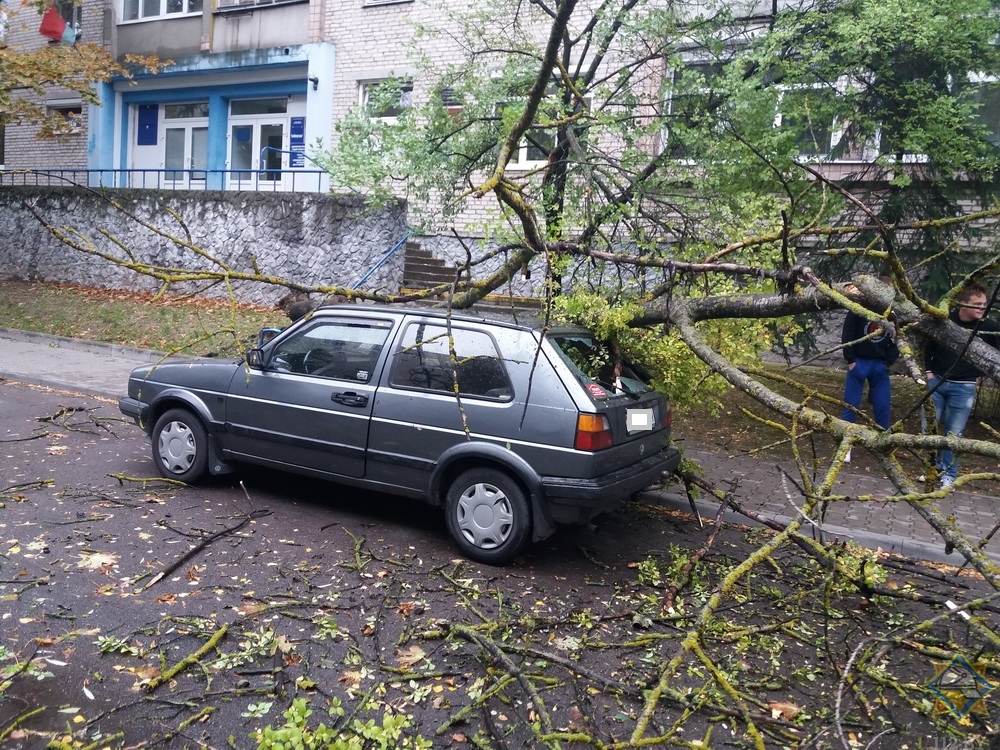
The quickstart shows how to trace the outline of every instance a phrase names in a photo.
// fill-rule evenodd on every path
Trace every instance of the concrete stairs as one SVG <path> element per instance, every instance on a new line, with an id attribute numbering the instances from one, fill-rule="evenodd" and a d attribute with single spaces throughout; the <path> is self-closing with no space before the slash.
<path id="1" fill-rule="evenodd" d="M 430 252 L 421 248 L 418 243 L 408 242 L 404 249 L 404 275 L 401 292 L 404 293 L 428 289 L 440 285 L 451 285 L 455 280 L 457 271 L 455 267 L 436 257 Z M 522 315 L 533 318 L 539 316 L 541 309 L 541 301 L 537 298 L 516 297 L 500 294 L 491 294 L 474 306 L 471 311 L 481 315 L 510 317 Z M 445 295 L 440 295 L 427 299 L 423 304 L 434 308 L 444 303 Z M 455 292 L 464 290 L 464 279 L 460 279 Z"/>

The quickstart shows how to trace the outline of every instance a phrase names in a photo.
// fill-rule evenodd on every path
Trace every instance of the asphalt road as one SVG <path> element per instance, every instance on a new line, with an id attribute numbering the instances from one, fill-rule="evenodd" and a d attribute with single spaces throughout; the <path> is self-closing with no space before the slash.
<path id="1" fill-rule="evenodd" d="M 283 724 L 282 712 L 300 698 L 315 712 L 308 725 L 354 726 L 352 737 L 379 730 L 389 716 L 404 723 L 401 738 L 419 735 L 438 747 L 472 747 L 469 738 L 479 733 L 491 746 L 537 747 L 538 708 L 560 730 L 584 729 L 607 743 L 630 735 L 642 705 L 643 687 L 656 683 L 686 626 L 682 611 L 695 612 L 719 576 L 761 544 L 758 532 L 737 526 L 699 529 L 693 518 L 653 505 L 631 504 L 596 527 L 564 528 L 503 570 L 460 559 L 437 511 L 418 504 L 282 474 L 248 471 L 198 487 L 171 485 L 156 475 L 144 433 L 120 417 L 113 399 L 0 380 L 0 746 L 19 750 L 47 747 L 51 740 L 113 748 L 255 748 L 254 731 Z M 834 618 L 793 605 L 818 596 L 808 571 L 822 571 L 788 548 L 769 555 L 759 575 L 749 575 L 719 613 L 716 628 L 734 627 L 744 636 L 705 641 L 717 665 L 741 665 L 763 707 L 769 699 L 818 709 L 828 706 L 860 631 L 870 640 L 941 612 L 902 600 L 872 601 L 849 586 L 822 585 Z M 876 702 L 874 725 L 906 728 L 871 745 L 873 750 L 931 745 L 938 730 L 904 701 Z M 898 589 L 911 580 L 932 601 L 970 601 L 982 583 L 904 562 L 887 569 Z M 787 623 L 816 615 L 802 633 L 825 632 L 835 670 L 811 672 L 806 683 L 787 664 L 821 667 L 810 641 Z M 674 677 L 675 690 L 700 696 L 706 682 L 697 659 L 689 655 Z M 933 678 L 932 664 L 905 652 L 893 664 L 910 683 Z M 719 720 L 712 705 L 689 717 L 684 736 L 703 737 Z M 678 705 L 665 698 L 654 711 L 658 727 L 677 720 Z M 536 705 L 516 675 L 525 673 L 544 696 Z M 732 651 L 756 627 L 772 634 L 763 640 Z M 956 619 L 928 636 L 940 639 L 963 624 Z M 970 654 L 983 647 L 968 628 L 964 635 Z M 806 726 L 805 733 L 827 734 L 830 727 Z M 882 691 L 859 676 L 860 690 Z M 410 747 L 399 738 L 381 746 Z M 682 573 L 695 554 L 701 561 Z M 765 708 L 759 721 L 774 720 Z"/>
<path id="2" fill-rule="evenodd" d="M 376 537 L 380 554 L 441 565 L 456 556 L 436 510 L 284 475 L 243 473 L 240 478 L 197 487 L 172 487 L 158 479 L 143 432 L 123 419 L 110 399 L 0 381 L 0 500 L 5 506 L 0 512 L 0 625 L 6 646 L 20 662 L 32 658 L 52 676 L 22 681 L 0 701 L 0 729 L 24 711 L 46 705 L 46 710 L 23 725 L 31 733 L 0 744 L 12 748 L 44 747 L 37 732 L 58 733 L 61 727 L 87 727 L 87 737 L 127 726 L 130 740 L 169 735 L 189 712 L 184 703 L 205 704 L 205 697 L 187 691 L 160 702 L 137 685 L 160 667 L 159 655 L 172 664 L 192 650 L 185 645 L 200 627 L 213 631 L 240 618 L 238 606 L 293 597 L 306 577 L 319 588 L 338 579 L 312 580 L 319 570 L 337 572 L 360 556 L 359 540 Z M 236 748 L 253 746 L 247 735 L 260 721 L 241 716 L 263 686 L 273 689 L 272 654 L 254 658 L 254 670 L 266 665 L 265 674 L 215 676 L 212 689 L 230 693 L 234 709 L 217 711 L 212 720 L 212 736 L 237 738 Z M 154 579 L 201 544 L 200 550 L 159 580 Z M 110 639 L 122 639 L 119 652 L 102 654 Z"/>
<path id="3" fill-rule="evenodd" d="M 0 628 L 3 634 L 0 669 L 30 664 L 9 692 L 0 693 L 0 730 L 36 709 L 1 746 L 36 749 L 69 728 L 80 741 L 126 733 L 119 748 L 150 740 L 163 747 L 227 746 L 252 747 L 251 730 L 281 720 L 278 707 L 256 716 L 268 702 L 281 707 L 315 681 L 326 696 L 379 663 L 392 663 L 411 612 L 480 622 L 456 595 L 440 591 L 453 575 L 485 591 L 488 581 L 505 589 L 500 602 L 523 595 L 549 612 L 591 604 L 594 596 L 634 582 L 636 553 L 670 546 L 662 535 L 679 535 L 684 527 L 671 523 L 608 536 L 593 528 L 571 528 L 536 546 L 515 566 L 502 571 L 459 558 L 438 511 L 423 505 L 284 474 L 249 471 L 199 487 L 175 486 L 158 479 L 142 430 L 122 418 L 113 399 L 0 380 L 0 529 Z M 217 647 L 167 684 L 151 690 L 149 681 L 197 650 L 223 628 L 228 628 Z M 214 713 L 183 727 L 207 705 Z"/>

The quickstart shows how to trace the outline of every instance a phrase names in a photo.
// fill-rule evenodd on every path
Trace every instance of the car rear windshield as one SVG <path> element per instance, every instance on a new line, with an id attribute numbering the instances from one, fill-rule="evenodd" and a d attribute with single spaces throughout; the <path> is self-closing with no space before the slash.
<path id="1" fill-rule="evenodd" d="M 621 355 L 616 355 L 612 347 L 596 338 L 593 334 L 583 332 L 566 334 L 551 334 L 547 337 L 577 379 L 591 395 L 599 398 L 622 395 L 637 396 L 653 390 L 649 373 L 638 364 Z"/>

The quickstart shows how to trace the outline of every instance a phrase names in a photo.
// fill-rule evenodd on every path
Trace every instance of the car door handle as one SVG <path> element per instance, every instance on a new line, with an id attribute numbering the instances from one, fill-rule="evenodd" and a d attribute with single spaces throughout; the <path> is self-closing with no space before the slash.
<path id="1" fill-rule="evenodd" d="M 363 394 L 359 394 L 355 392 L 345 392 L 341 393 L 334 393 L 331 397 L 332 401 L 351 407 L 363 407 L 367 405 L 368 401 L 368 396 Z"/>

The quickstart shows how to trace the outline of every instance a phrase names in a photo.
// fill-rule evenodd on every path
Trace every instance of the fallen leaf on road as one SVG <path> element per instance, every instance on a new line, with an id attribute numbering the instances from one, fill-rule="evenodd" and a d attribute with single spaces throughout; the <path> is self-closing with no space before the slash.
<path id="1" fill-rule="evenodd" d="M 797 705 L 791 703 L 771 701 L 769 705 L 773 719 L 782 718 L 786 720 L 791 720 L 802 711 Z"/>
<path id="2" fill-rule="evenodd" d="M 268 605 L 264 603 L 248 602 L 233 608 L 245 616 L 252 616 L 267 610 Z"/>
<path id="3" fill-rule="evenodd" d="M 362 673 L 358 671 L 347 671 L 339 678 L 339 682 L 343 684 L 348 689 L 355 689 L 359 688 L 361 683 Z"/>
<path id="4" fill-rule="evenodd" d="M 412 667 L 425 658 L 425 652 L 417 645 L 411 645 L 409 647 L 397 650 L 397 663 L 404 668 Z"/>
<path id="5" fill-rule="evenodd" d="M 83 553 L 80 560 L 77 564 L 77 567 L 93 570 L 100 570 L 106 566 L 110 567 L 116 565 L 118 561 L 118 556 L 110 553 Z"/>

